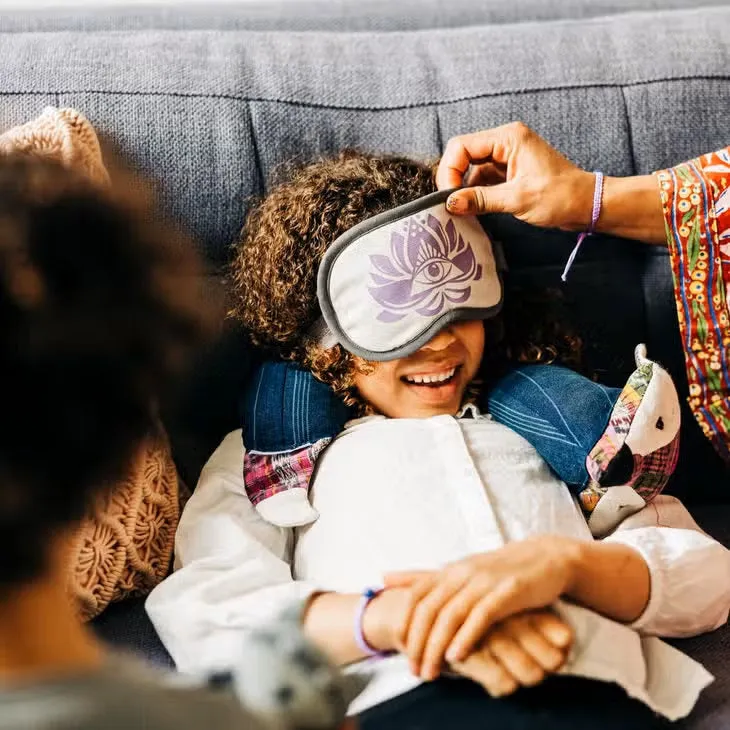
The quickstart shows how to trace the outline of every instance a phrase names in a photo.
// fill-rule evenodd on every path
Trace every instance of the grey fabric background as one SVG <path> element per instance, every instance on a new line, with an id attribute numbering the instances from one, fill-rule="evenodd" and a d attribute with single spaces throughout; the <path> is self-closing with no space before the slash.
<path id="1" fill-rule="evenodd" d="M 70 29 L 102 30 L 185 29 L 340 31 L 391 31 L 454 27 L 571 18 L 589 18 L 641 10 L 663 10 L 724 5 L 724 0 L 511 0 L 313 0 L 242 0 L 237 4 L 217 2 L 187 2 L 181 6 L 171 7 L 171 0 L 126 6 L 122 3 L 110 3 L 101 8 L 93 8 L 94 0 L 66 0 L 57 8 L 16 12 L 8 11 L 0 16 L 0 31 L 36 31 Z"/>
<path id="2" fill-rule="evenodd" d="M 632 14 L 581 22 L 563 21 L 405 33 L 280 33 L 192 31 L 5 34 L 2 39 L 0 127 L 18 123 L 47 103 L 77 106 L 85 111 L 101 131 L 114 135 L 145 169 L 161 178 L 174 211 L 187 219 L 216 263 L 226 259 L 226 248 L 240 226 L 248 197 L 262 192 L 275 169 L 284 162 L 307 160 L 346 145 L 434 158 L 451 135 L 519 118 L 530 124 L 581 165 L 614 174 L 644 173 L 724 144 L 726 139 L 728 102 L 727 35 L 730 7 L 701 10 Z"/>
<path id="3" fill-rule="evenodd" d="M 379 0 L 367 6 L 352 2 L 252 3 L 237 7 L 208 4 L 172 12 L 162 9 L 77 13 L 5 13 L 0 16 L 0 129 L 27 120 L 48 104 L 77 106 L 145 170 L 159 179 L 168 209 L 197 235 L 210 267 L 206 290 L 223 306 L 224 290 L 219 278 L 252 197 L 264 194 L 282 166 L 332 153 L 345 146 L 435 158 L 451 135 L 518 119 L 528 122 L 582 167 L 619 175 L 648 172 L 730 143 L 730 7 L 724 2 L 597 0 L 485 2 L 433 0 L 401 3 Z M 608 384 L 619 384 L 632 368 L 631 353 L 637 341 L 648 341 L 651 354 L 667 365 L 684 393 L 686 389 L 666 252 L 597 236 L 586 245 L 564 290 L 589 345 L 587 358 Z M 168 418 L 181 471 L 190 483 L 224 432 L 237 426 L 236 405 L 253 357 L 238 332 L 229 327 L 219 343 L 202 355 L 193 379 Z M 500 217 L 487 221 L 493 233 L 504 241 L 514 283 L 555 287 L 574 236 L 537 230 Z M 674 491 L 692 502 L 728 502 L 728 476 L 686 412 L 683 451 Z M 730 728 L 728 629 L 686 644 L 720 676 L 687 728 Z M 103 636 L 165 662 L 165 656 L 143 616 L 141 602 L 128 602 L 106 612 L 96 624 Z M 728 541 L 729 506 L 703 508 L 703 525 Z"/>

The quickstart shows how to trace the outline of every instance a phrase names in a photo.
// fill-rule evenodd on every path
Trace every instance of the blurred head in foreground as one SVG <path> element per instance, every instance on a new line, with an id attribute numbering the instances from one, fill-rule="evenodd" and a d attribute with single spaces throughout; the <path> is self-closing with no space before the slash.
<path id="1" fill-rule="evenodd" d="M 0 157 L 0 476 L 0 607 L 18 590 L 60 569 L 62 546 L 95 495 L 119 478 L 137 446 L 154 425 L 159 395 L 179 371 L 206 328 L 196 288 L 197 260 L 186 238 L 160 222 L 145 185 L 120 170 L 113 185 L 102 186 L 53 162 L 12 155 Z"/>

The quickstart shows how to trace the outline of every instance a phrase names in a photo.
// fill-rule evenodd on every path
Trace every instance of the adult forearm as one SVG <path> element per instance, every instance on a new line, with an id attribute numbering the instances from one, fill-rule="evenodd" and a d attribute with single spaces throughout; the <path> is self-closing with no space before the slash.
<path id="1" fill-rule="evenodd" d="M 576 544 L 573 553 L 573 565 L 572 578 L 565 595 L 577 604 L 590 608 L 607 617 L 623 623 L 631 623 L 640 617 L 648 604 L 651 590 L 651 582 L 649 568 L 641 555 L 633 548 L 617 543 L 581 542 Z"/>
<path id="2" fill-rule="evenodd" d="M 658 181 L 654 175 L 628 177 L 605 177 L 602 206 L 597 225 L 598 232 L 636 240 L 651 244 L 666 245 L 666 231 Z M 588 229 L 592 212 L 595 177 L 592 173 L 581 172 L 575 179 L 573 201 L 573 215 L 569 227 L 576 231 Z"/>

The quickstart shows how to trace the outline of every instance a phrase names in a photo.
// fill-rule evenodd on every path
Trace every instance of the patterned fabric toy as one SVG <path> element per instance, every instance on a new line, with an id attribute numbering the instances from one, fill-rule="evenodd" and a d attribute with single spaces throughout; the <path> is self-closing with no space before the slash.
<path id="1" fill-rule="evenodd" d="M 637 368 L 621 392 L 612 412 L 607 429 L 587 457 L 586 464 L 591 480 L 581 494 L 581 502 L 587 512 L 593 512 L 606 496 L 609 488 L 617 488 L 622 485 L 629 487 L 646 503 L 654 499 L 664 488 L 676 466 L 679 450 L 680 406 L 675 386 L 667 372 L 646 357 L 646 348 L 642 345 L 637 348 L 636 356 Z"/>
<path id="2" fill-rule="evenodd" d="M 606 535 L 622 520 L 643 507 L 663 490 L 677 463 L 681 409 L 676 389 L 668 372 L 646 357 L 646 347 L 638 345 L 635 355 L 637 368 L 622 389 L 605 387 L 565 368 L 552 365 L 531 365 L 517 368 L 497 382 L 479 404 L 481 409 L 528 440 L 579 501 L 594 536 Z M 309 524 L 319 516 L 309 502 L 308 485 L 319 455 L 343 428 L 349 416 L 347 410 L 327 387 L 293 364 L 269 362 L 261 366 L 253 388 L 243 395 L 241 414 L 245 452 L 243 470 L 247 494 L 261 516 L 272 524 L 287 527 Z"/>
<path id="3" fill-rule="evenodd" d="M 349 410 L 332 392 L 328 386 L 317 380 L 309 372 L 289 363 L 264 361 L 251 385 L 244 393 L 241 403 L 242 432 L 245 450 L 243 475 L 248 498 L 265 520 L 278 526 L 287 527 L 309 524 L 318 518 L 318 514 L 308 502 L 308 485 L 318 456 L 351 417 Z"/>
<path id="4" fill-rule="evenodd" d="M 645 346 L 640 344 L 635 351 L 636 368 L 622 389 L 610 388 L 594 383 L 565 368 L 554 366 L 524 366 L 508 374 L 488 393 L 487 408 L 494 418 L 519 433 L 532 444 L 579 500 L 592 532 L 597 537 L 607 534 L 623 519 L 642 508 L 662 491 L 676 466 L 679 446 L 680 420 L 680 405 L 677 391 L 669 374 L 656 363 L 648 359 Z"/>

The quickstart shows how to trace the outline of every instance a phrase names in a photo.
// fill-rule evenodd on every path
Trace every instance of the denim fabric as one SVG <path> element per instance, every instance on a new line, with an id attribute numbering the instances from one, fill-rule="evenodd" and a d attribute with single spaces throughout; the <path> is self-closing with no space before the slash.
<path id="1" fill-rule="evenodd" d="M 502 378 L 491 391 L 484 406 L 494 418 L 521 435 L 534 446 L 561 479 L 578 492 L 587 482 L 586 455 L 603 433 L 621 389 L 599 385 L 568 369 L 557 366 L 523 366 Z M 259 367 L 241 401 L 241 418 L 244 443 L 247 449 L 264 453 L 290 451 L 339 433 L 350 416 L 347 408 L 326 385 L 318 381 L 308 372 L 290 363 L 266 362 Z"/>
<path id="2" fill-rule="evenodd" d="M 487 396 L 487 409 L 494 419 L 522 435 L 540 454 L 576 496 L 586 484 L 589 477 L 585 464 L 586 456 L 605 430 L 612 410 L 622 389 L 605 387 L 563 367 L 555 366 L 524 366 L 515 370 L 500 380 Z"/>
<path id="3" fill-rule="evenodd" d="M 336 436 L 350 417 L 348 409 L 340 399 L 336 397 L 328 386 L 315 379 L 309 372 L 290 363 L 278 362 L 263 362 L 252 379 L 250 387 L 246 389 L 241 400 L 240 413 L 243 432 L 243 441 L 246 449 L 263 453 L 290 451 L 316 442 L 321 439 Z"/>

